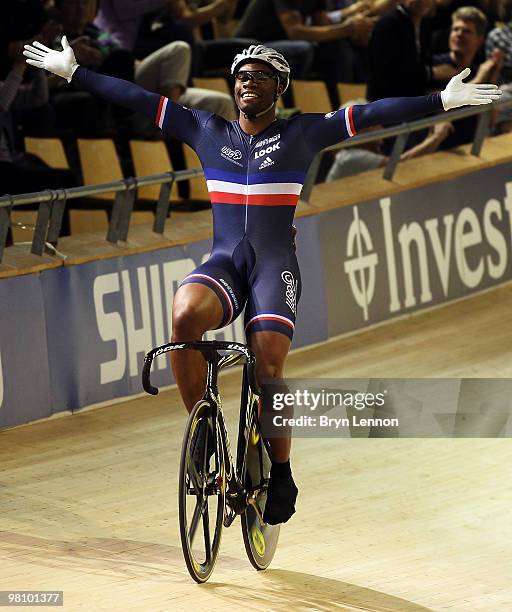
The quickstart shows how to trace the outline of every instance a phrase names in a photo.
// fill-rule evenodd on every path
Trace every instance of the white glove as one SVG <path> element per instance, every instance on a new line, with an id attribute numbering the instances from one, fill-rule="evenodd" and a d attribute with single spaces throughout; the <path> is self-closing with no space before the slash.
<path id="1" fill-rule="evenodd" d="M 23 55 L 27 57 L 26 62 L 33 66 L 44 69 L 65 79 L 70 82 L 75 71 L 78 67 L 74 53 L 67 40 L 67 38 L 64 34 L 61 41 L 63 49 L 61 52 L 50 49 L 43 44 L 37 41 L 33 41 L 33 46 L 28 44 L 24 45 Z"/>
<path id="2" fill-rule="evenodd" d="M 461 81 L 471 73 L 470 68 L 465 68 L 462 72 L 456 75 L 451 79 L 446 87 L 441 93 L 441 99 L 445 111 L 465 105 L 474 105 L 489 104 L 499 99 L 502 93 L 495 84 L 466 84 Z"/>

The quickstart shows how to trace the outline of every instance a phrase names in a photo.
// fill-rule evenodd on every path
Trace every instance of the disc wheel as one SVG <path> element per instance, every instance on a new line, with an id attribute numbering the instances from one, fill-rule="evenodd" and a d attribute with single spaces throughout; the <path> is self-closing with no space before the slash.
<path id="1" fill-rule="evenodd" d="M 180 532 L 183 555 L 190 575 L 198 584 L 207 581 L 213 571 L 218 555 L 221 539 L 225 506 L 225 462 L 218 427 L 214 427 L 212 415 L 213 411 L 209 402 L 202 400 L 197 403 L 189 416 L 183 439 L 180 464 L 179 487 L 179 512 Z"/>

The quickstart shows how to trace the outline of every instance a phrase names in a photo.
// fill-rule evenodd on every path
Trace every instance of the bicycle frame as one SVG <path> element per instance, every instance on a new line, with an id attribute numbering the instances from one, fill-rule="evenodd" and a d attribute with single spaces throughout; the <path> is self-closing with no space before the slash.
<path id="1" fill-rule="evenodd" d="M 215 432 L 217 419 L 219 421 L 222 447 L 227 458 L 226 467 L 226 501 L 232 512 L 226 516 L 224 523 L 226 527 L 232 523 L 236 516 L 244 511 L 249 503 L 253 506 L 259 517 L 263 521 L 259 508 L 255 502 L 255 497 L 259 486 L 248 492 L 238 476 L 244 472 L 245 450 L 240 443 L 244 433 L 244 445 L 248 444 L 256 416 L 253 409 L 254 397 L 262 395 L 256 381 L 254 369 L 255 363 L 254 353 L 245 345 L 232 342 L 210 341 L 190 341 L 165 344 L 150 351 L 145 357 L 142 380 L 144 389 L 149 393 L 155 395 L 160 391 L 151 385 L 150 378 L 151 365 L 154 358 L 166 352 L 189 349 L 198 350 L 202 353 L 207 363 L 207 376 L 205 393 L 202 399 L 209 402 L 214 409 L 212 417 Z M 245 359 L 243 375 L 240 411 L 239 440 L 236 469 L 226 428 L 218 386 L 218 375 L 221 368 L 239 363 L 243 359 Z M 229 351 L 235 354 L 221 355 L 218 351 Z"/>

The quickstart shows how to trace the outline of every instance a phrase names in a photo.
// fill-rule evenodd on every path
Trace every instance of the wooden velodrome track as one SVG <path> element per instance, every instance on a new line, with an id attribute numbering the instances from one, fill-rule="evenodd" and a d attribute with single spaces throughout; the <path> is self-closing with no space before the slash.
<path id="1" fill-rule="evenodd" d="M 274 562 L 266 572 L 254 572 L 246 558 L 238 521 L 224 533 L 220 558 L 210 582 L 199 587 L 189 579 L 180 550 L 176 495 L 179 453 L 185 416 L 175 388 L 154 397 L 145 397 L 0 433 L 0 590 L 64 590 L 64 610 L 327 610 L 413 611 L 428 610 L 512 610 L 512 529 L 510 525 L 512 448 L 508 439 L 297 439 L 292 446 L 292 465 L 300 491 L 297 513 L 283 529 Z M 338 339 L 291 354 L 286 374 L 295 377 L 512 377 L 512 288 L 510 284 L 481 295 L 343 339 Z M 234 370 L 221 379 L 230 434 L 236 431 L 238 375 Z"/>
<path id="2" fill-rule="evenodd" d="M 510 578 L 512 550 L 510 469 L 512 450 L 509 439 L 296 439 L 293 445 L 293 469 L 300 491 L 297 513 L 282 530 L 277 555 L 267 572 L 254 572 L 246 558 L 238 521 L 224 533 L 220 559 L 209 583 L 198 587 L 188 576 L 180 551 L 176 493 L 180 443 L 185 420 L 176 389 L 147 397 L 3 432 L 0 436 L 1 494 L 0 589 L 64 589 L 65 610 L 334 610 L 410 611 L 431 610 L 508 610 L 511 604 Z M 512 377 L 512 289 L 510 285 L 483 295 L 371 331 L 295 353 L 290 357 L 287 374 L 299 377 L 382 376 L 453 376 Z M 237 372 L 223 377 L 227 417 L 234 436 L 237 413 Z"/>

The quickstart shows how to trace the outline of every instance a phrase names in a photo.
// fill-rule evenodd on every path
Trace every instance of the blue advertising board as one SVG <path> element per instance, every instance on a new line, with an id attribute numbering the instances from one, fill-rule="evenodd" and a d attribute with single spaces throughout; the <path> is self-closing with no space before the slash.
<path id="1" fill-rule="evenodd" d="M 10 427 L 52 415 L 52 410 L 44 302 L 39 273 L 38 274 L 2 279 L 0 283 L 0 428 Z"/>
<path id="2" fill-rule="evenodd" d="M 301 272 L 302 288 L 292 349 L 301 347 L 487 289 L 512 279 L 512 184 L 509 163 L 444 182 L 428 185 L 364 203 L 334 209 L 298 219 L 297 251 Z M 170 341 L 172 303 L 180 281 L 209 256 L 211 243 L 207 239 L 192 244 L 76 265 L 65 265 L 35 274 L 0 280 L 0 428 L 10 427 L 61 412 L 140 393 L 143 358 L 147 350 Z M 245 342 L 242 315 L 228 327 L 207 333 L 204 338 Z M 167 356 L 161 355 L 155 360 L 152 380 L 159 387 L 174 383 Z"/>

